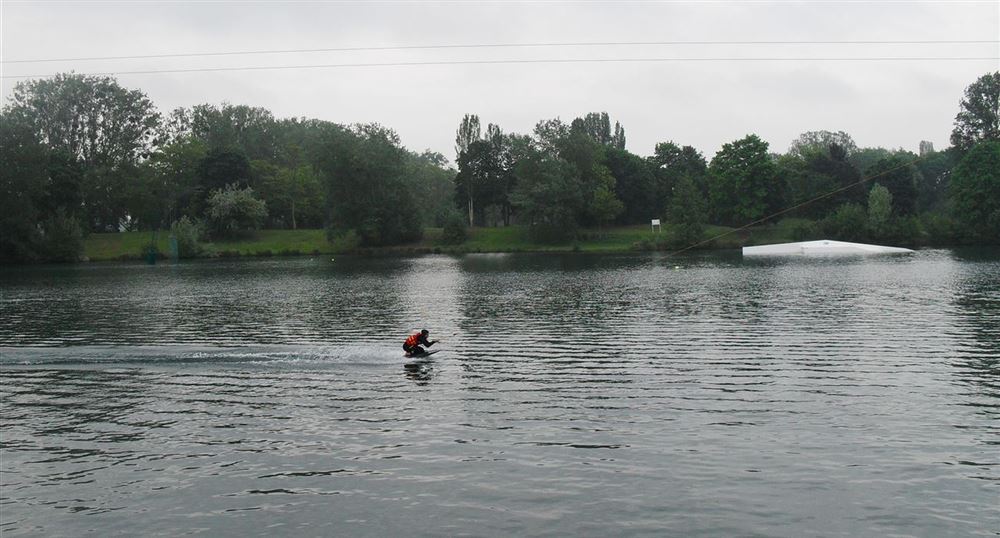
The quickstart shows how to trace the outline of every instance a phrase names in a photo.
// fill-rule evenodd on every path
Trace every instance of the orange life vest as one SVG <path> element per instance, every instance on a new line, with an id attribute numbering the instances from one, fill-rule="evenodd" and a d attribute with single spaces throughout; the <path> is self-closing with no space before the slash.
<path id="1" fill-rule="evenodd" d="M 421 333 L 417 332 L 410 335 L 405 341 L 405 345 L 410 346 L 414 346 L 418 345 L 420 337 L 421 337 Z"/>

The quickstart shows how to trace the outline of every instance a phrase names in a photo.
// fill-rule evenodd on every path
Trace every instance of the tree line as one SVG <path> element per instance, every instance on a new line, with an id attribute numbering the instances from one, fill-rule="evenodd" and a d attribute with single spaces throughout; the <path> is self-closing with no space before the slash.
<path id="1" fill-rule="evenodd" d="M 645 157 L 627 151 L 625 128 L 602 111 L 565 122 L 558 118 L 539 121 L 530 134 L 510 133 L 467 114 L 457 127 L 455 168 L 439 153 L 406 150 L 393 130 L 378 124 L 345 125 L 308 118 L 277 119 L 264 107 L 202 104 L 162 114 L 142 91 L 121 87 L 114 78 L 69 74 L 18 83 L 0 114 L 0 232 L 0 258 L 5 262 L 79 259 L 85 234 L 126 230 L 172 230 L 184 255 L 194 255 L 204 239 L 245 236 L 261 228 L 327 228 L 330 239 L 368 247 L 417 241 L 427 226 L 444 227 L 444 240 L 461 242 L 468 226 L 524 225 L 538 241 L 560 242 L 613 225 L 641 224 L 658 217 L 672 224 L 667 242 L 686 246 L 702 239 L 706 224 L 736 226 L 788 217 L 800 217 L 799 237 L 889 241 L 902 244 L 996 244 L 1000 235 L 1000 72 L 986 74 L 969 86 L 961 100 L 949 148 L 939 152 L 923 141 L 919 152 L 858 147 L 846 132 L 813 131 L 799 136 L 784 155 L 771 152 L 768 143 L 752 134 L 725 144 L 710 160 L 692 147 L 665 140 Z"/>

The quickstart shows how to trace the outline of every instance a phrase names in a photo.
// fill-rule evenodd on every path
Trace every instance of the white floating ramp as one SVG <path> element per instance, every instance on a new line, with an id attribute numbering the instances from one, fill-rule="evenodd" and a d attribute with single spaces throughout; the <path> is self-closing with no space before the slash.
<path id="1" fill-rule="evenodd" d="M 813 241 L 744 247 L 741 252 L 745 256 L 821 256 L 844 255 L 902 254 L 915 252 L 911 249 L 828 240 L 817 240 Z"/>

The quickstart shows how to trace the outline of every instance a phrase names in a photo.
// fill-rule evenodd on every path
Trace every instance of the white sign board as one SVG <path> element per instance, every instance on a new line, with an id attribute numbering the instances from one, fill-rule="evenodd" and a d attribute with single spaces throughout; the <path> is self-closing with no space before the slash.
<path id="1" fill-rule="evenodd" d="M 651 219 L 651 231 L 654 231 L 652 232 L 658 231 L 661 226 L 660 223 L 660 219 Z"/>
<path id="2" fill-rule="evenodd" d="M 654 226 L 659 226 L 660 224 L 660 219 L 652 219 L 651 221 L 651 225 Z"/>

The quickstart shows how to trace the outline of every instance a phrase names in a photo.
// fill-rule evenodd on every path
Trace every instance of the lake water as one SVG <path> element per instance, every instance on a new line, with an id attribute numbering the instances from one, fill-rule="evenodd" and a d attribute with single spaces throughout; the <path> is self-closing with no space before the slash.
<path id="1" fill-rule="evenodd" d="M 480 255 L 380 259 L 330 258 L 223 261 L 160 265 L 96 264 L 4 269 L 2 276 L 0 533 L 6 536 L 263 535 L 314 536 L 1000 536 L 1000 252 L 930 250 L 903 257 L 751 261 L 729 253 L 686 256 Z M 399 347 L 408 331 L 422 326 L 442 341 L 433 360 L 407 364 Z"/>

